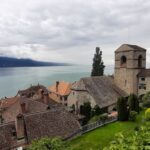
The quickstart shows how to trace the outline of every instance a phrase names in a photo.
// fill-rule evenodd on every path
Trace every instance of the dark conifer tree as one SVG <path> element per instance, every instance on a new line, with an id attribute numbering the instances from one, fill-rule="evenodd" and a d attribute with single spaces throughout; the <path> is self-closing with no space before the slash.
<path id="1" fill-rule="evenodd" d="M 122 97 L 121 97 L 119 98 L 118 99 L 117 104 L 118 118 L 119 121 L 124 121 L 128 120 L 128 115 L 127 102 L 126 98 Z"/>
<path id="2" fill-rule="evenodd" d="M 91 74 L 91 76 L 103 76 L 104 74 L 104 68 L 105 68 L 104 64 L 102 60 L 102 52 L 99 47 L 96 47 L 96 52 L 93 59 L 93 66 Z"/>
<path id="3" fill-rule="evenodd" d="M 139 102 L 138 98 L 135 94 L 131 94 L 128 99 L 129 105 L 129 107 L 130 111 L 134 111 L 139 112 Z"/>

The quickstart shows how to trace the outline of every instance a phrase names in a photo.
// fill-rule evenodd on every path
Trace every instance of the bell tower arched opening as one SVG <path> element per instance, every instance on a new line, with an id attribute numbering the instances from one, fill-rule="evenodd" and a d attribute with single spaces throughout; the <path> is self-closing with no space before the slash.
<path id="1" fill-rule="evenodd" d="M 127 60 L 126 56 L 122 56 L 121 59 L 121 63 L 120 61 L 121 67 L 126 67 L 127 65 Z"/>

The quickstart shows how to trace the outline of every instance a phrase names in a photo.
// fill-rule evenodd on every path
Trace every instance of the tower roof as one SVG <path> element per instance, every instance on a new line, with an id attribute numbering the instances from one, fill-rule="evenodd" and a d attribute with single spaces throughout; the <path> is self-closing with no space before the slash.
<path id="1" fill-rule="evenodd" d="M 133 51 L 146 51 L 146 49 L 136 45 L 127 44 L 123 44 L 114 52 L 120 52 Z"/>

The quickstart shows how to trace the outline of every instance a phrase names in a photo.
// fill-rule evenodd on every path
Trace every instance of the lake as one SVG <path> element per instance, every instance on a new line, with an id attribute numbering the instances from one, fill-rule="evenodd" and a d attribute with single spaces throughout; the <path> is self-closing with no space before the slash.
<path id="1" fill-rule="evenodd" d="M 78 80 L 82 77 L 88 77 L 90 76 L 91 68 L 93 67 L 89 66 L 82 66 L 78 65 L 76 66 L 66 66 L 38 67 L 28 67 L 8 68 L 0 68 L 0 98 L 7 96 L 7 97 L 14 96 L 16 95 L 18 90 L 21 90 L 27 88 L 32 84 L 33 85 L 42 84 L 46 86 L 47 87 L 53 84 L 57 81 L 61 81 L 61 80 L 69 82 L 73 82 Z M 105 74 L 112 74 L 113 70 L 113 68 L 111 67 L 107 67 L 105 70 Z"/>

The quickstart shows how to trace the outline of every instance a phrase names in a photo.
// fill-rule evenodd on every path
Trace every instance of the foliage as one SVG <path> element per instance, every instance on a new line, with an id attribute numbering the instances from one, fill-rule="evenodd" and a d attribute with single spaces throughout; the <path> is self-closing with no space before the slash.
<path id="1" fill-rule="evenodd" d="M 129 107 L 130 111 L 134 111 L 139 112 L 139 102 L 138 98 L 135 94 L 131 94 L 128 99 L 129 105 Z"/>
<path id="2" fill-rule="evenodd" d="M 136 121 L 137 113 L 136 111 L 130 111 L 129 114 L 129 120 L 132 121 Z"/>
<path id="3" fill-rule="evenodd" d="M 110 146 L 103 149 L 104 150 L 146 150 L 150 149 L 150 129 L 149 125 L 144 125 L 146 126 L 142 126 L 138 131 L 133 132 L 127 136 L 129 137 L 127 138 L 126 134 L 121 133 L 117 134 L 115 140 L 111 142 Z"/>
<path id="4" fill-rule="evenodd" d="M 45 137 L 43 138 L 42 138 L 38 140 L 33 141 L 27 150 L 66 150 L 67 148 L 63 141 L 61 139 L 57 138 L 51 138 Z"/>
<path id="5" fill-rule="evenodd" d="M 90 119 L 88 122 L 88 124 L 93 123 L 99 120 L 100 120 L 100 115 L 96 115 L 91 118 Z"/>
<path id="6" fill-rule="evenodd" d="M 102 50 L 101 52 L 99 47 L 96 47 L 96 52 L 93 59 L 93 66 L 91 74 L 91 76 L 102 76 L 104 73 L 104 68 L 105 68 L 104 64 L 102 60 Z"/>
<path id="7" fill-rule="evenodd" d="M 99 106 L 97 105 L 95 105 L 93 109 L 93 115 L 97 115 L 96 116 L 101 114 L 102 112 Z"/>
<path id="8" fill-rule="evenodd" d="M 150 107 L 150 92 L 148 92 L 143 96 L 142 100 L 143 102 L 143 106 L 146 107 Z"/>
<path id="9" fill-rule="evenodd" d="M 84 104 L 80 106 L 80 114 L 85 116 L 85 123 L 90 119 L 91 115 L 91 108 L 92 110 L 90 102 L 85 102 Z"/>
<path id="10" fill-rule="evenodd" d="M 147 121 L 150 121 L 150 108 L 148 108 L 145 112 L 145 117 Z"/>
<path id="11" fill-rule="evenodd" d="M 135 122 L 128 121 L 124 122 L 120 122 L 120 121 L 108 124 L 108 125 L 98 128 L 83 135 L 71 140 L 72 141 L 68 141 L 69 146 L 73 149 L 71 150 L 100 150 L 104 148 L 106 146 L 108 146 L 108 143 L 113 140 L 115 139 L 115 135 L 121 132 L 129 134 L 131 134 L 135 129 L 136 128 L 141 126 L 142 123 L 143 125 L 143 119 L 145 115 L 145 112 L 143 111 L 141 111 L 140 114 L 137 115 L 137 118 Z M 127 134 L 126 139 L 128 136 Z"/>
<path id="12" fill-rule="evenodd" d="M 105 123 L 105 122 L 108 118 L 108 114 L 105 113 L 105 114 L 100 115 L 99 119 L 104 123 Z"/>
<path id="13" fill-rule="evenodd" d="M 120 121 L 124 121 L 128 120 L 128 113 L 127 106 L 127 102 L 126 98 L 122 97 L 119 97 L 117 103 L 118 119 Z"/>

